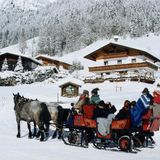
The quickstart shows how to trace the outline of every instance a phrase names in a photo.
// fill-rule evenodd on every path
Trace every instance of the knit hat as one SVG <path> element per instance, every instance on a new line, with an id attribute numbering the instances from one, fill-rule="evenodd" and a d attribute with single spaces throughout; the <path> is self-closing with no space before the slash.
<path id="1" fill-rule="evenodd" d="M 96 94 L 97 94 L 99 90 L 99 88 L 95 88 L 90 92 Z"/>
<path id="2" fill-rule="evenodd" d="M 83 90 L 83 94 L 89 94 L 89 91 L 87 90 Z"/>
<path id="3" fill-rule="evenodd" d="M 143 88 L 145 89 L 141 92 L 144 93 L 148 94 L 149 92 L 148 88 Z"/>

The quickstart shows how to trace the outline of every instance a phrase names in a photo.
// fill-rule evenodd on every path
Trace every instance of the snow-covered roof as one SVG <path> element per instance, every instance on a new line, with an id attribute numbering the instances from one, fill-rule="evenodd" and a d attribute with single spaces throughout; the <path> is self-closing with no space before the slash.
<path id="1" fill-rule="evenodd" d="M 138 38 L 132 38 L 128 37 L 124 38 L 123 37 L 119 37 L 117 42 L 116 43 L 114 38 L 107 40 L 108 39 L 103 39 L 99 40 L 88 46 L 80 50 L 66 54 L 60 59 L 63 60 L 63 61 L 72 63 L 74 61 L 80 61 L 85 68 L 93 66 L 95 66 L 97 62 L 89 60 L 85 58 L 82 58 L 89 54 L 93 52 L 110 43 L 114 43 L 119 44 L 125 46 L 127 46 L 131 48 L 136 48 L 136 49 L 144 51 L 150 53 L 151 55 L 156 57 L 160 59 L 160 46 L 158 42 L 160 41 L 160 36 L 156 36 L 152 34 L 149 34 L 149 35 Z"/>
<path id="2" fill-rule="evenodd" d="M 25 50 L 25 54 L 23 54 L 21 53 L 19 48 L 19 44 L 13 45 L 0 49 L 0 55 L 2 55 L 6 53 L 13 54 L 11 55 L 19 56 L 29 59 L 34 62 L 40 64 L 41 64 L 41 62 L 32 57 L 32 54 L 36 53 L 36 47 L 38 44 L 38 37 L 36 37 L 32 39 L 26 41 L 27 47 Z"/>
<path id="3" fill-rule="evenodd" d="M 64 78 L 60 80 L 56 83 L 58 86 L 61 86 L 65 84 L 70 82 L 71 83 L 81 86 L 85 83 L 84 82 L 78 79 L 71 77 L 66 77 L 68 78 Z"/>
<path id="4" fill-rule="evenodd" d="M 41 65 L 41 62 L 27 55 L 19 53 L 5 52 L 1 52 L 1 49 L 0 51 L 0 56 L 7 54 L 14 55 L 20 57 L 26 58 L 29 59 L 34 62 L 40 65 Z"/>
<path id="5" fill-rule="evenodd" d="M 37 55 L 35 58 L 37 59 L 41 57 L 51 60 L 56 61 L 58 61 L 65 64 L 70 65 L 72 64 L 69 64 L 69 63 L 62 60 L 61 57 L 59 57 L 53 56 L 55 57 L 52 56 L 41 54 Z"/>
<path id="6" fill-rule="evenodd" d="M 37 66 L 39 67 L 35 68 L 35 72 L 36 71 L 46 72 L 46 70 L 55 70 L 58 74 L 58 69 L 54 66 Z"/>
<path id="7" fill-rule="evenodd" d="M 107 50 L 111 49 L 109 48 L 113 46 L 115 47 L 126 48 L 124 49 L 131 50 L 129 49 L 134 50 L 140 52 L 140 54 L 144 55 L 145 56 L 150 57 L 150 59 L 153 59 L 155 61 L 160 62 L 160 59 L 153 55 L 149 53 L 144 50 L 138 48 L 134 48 L 131 46 L 132 47 L 122 44 L 123 43 L 113 42 L 115 43 L 111 42 L 109 43 L 108 43 L 100 48 L 90 53 L 83 58 L 85 58 L 96 61 L 96 57 L 98 56 L 97 53 L 101 53 L 101 49 L 103 51 L 104 49 L 107 53 L 106 49 Z M 102 52 L 102 56 L 104 54 L 106 54 Z"/>

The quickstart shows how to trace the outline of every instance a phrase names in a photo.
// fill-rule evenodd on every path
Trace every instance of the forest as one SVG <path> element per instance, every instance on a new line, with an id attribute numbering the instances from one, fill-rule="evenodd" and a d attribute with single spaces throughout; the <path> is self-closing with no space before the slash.
<path id="1" fill-rule="evenodd" d="M 20 43 L 22 50 L 23 54 L 23 48 L 27 47 L 25 43 L 26 40 L 36 37 L 39 39 L 37 51 L 41 53 L 52 55 L 50 56 L 56 55 L 60 56 L 67 53 L 78 50 L 98 40 L 104 38 L 109 39 L 116 35 L 116 36 L 120 36 L 125 38 L 126 36 L 135 37 L 140 37 L 147 34 L 152 33 L 159 35 L 160 31 L 160 0 L 92 0 L 58 0 L 42 7 L 37 7 L 37 9 L 26 8 L 24 9 L 17 6 L 11 3 L 4 8 L 0 8 L 0 48 L 2 48 L 13 44 Z"/>

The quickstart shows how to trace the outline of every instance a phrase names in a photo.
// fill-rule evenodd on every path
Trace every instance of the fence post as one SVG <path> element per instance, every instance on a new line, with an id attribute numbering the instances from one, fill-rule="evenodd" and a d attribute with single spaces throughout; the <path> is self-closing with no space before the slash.
<path id="1" fill-rule="evenodd" d="M 59 102 L 59 93 L 57 93 L 57 102 Z"/>

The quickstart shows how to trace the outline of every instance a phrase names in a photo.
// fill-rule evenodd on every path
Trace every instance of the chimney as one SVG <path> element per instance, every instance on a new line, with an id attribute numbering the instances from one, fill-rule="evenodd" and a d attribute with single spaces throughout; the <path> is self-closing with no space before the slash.
<path id="1" fill-rule="evenodd" d="M 117 42 L 118 42 L 119 37 L 118 36 L 114 36 L 114 41 Z"/>

